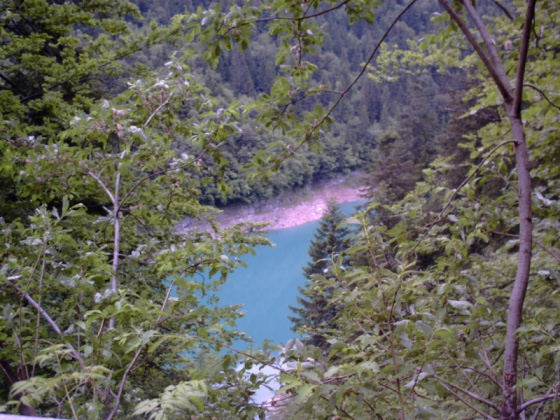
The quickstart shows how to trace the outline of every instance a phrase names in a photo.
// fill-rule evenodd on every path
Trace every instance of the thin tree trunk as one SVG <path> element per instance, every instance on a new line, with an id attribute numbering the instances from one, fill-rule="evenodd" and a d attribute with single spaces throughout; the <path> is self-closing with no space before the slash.
<path id="1" fill-rule="evenodd" d="M 523 305 L 528 285 L 532 254 L 532 225 L 531 202 L 531 180 L 529 172 L 529 160 L 528 151 L 525 139 L 525 135 L 521 120 L 510 116 L 510 121 L 515 141 L 515 149 L 518 177 L 520 246 L 519 251 L 516 277 L 513 289 L 511 293 L 508 309 L 507 328 L 505 345 L 503 374 L 504 384 L 501 419 L 517 419 L 517 394 L 515 388 L 517 381 L 517 369 L 519 346 L 517 331 L 521 325 L 522 319 Z"/>
<path id="2" fill-rule="evenodd" d="M 115 188 L 113 198 L 114 224 L 114 241 L 113 254 L 112 269 L 113 271 L 111 281 L 111 290 L 115 295 L 118 290 L 118 267 L 119 263 L 120 241 L 120 235 L 119 198 L 121 175 L 119 171 L 115 183 Z M 109 329 L 115 329 L 115 321 L 113 317 L 109 321 Z"/>
<path id="3" fill-rule="evenodd" d="M 529 157 L 524 128 L 521 117 L 522 93 L 530 36 L 531 27 L 534 19 L 536 0 L 528 0 L 516 79 L 516 87 L 512 104 L 508 109 L 508 116 L 515 142 L 516 163 L 518 176 L 519 204 L 520 245 L 516 277 L 509 304 L 504 359 L 504 386 L 501 419 L 514 419 L 518 418 L 517 396 L 515 388 L 517 381 L 517 369 L 519 346 L 517 331 L 521 325 L 523 304 L 528 285 L 532 256 L 532 228 L 531 195 L 532 191 L 530 174 Z"/>
<path id="4" fill-rule="evenodd" d="M 533 21 L 536 0 L 528 1 L 519 60 L 514 89 L 510 83 L 494 44 L 471 0 L 461 0 L 484 42 L 484 50 L 458 12 L 445 0 L 438 0 L 452 19 L 457 24 L 488 70 L 500 93 L 504 102 L 515 145 L 516 166 L 518 177 L 518 191 L 519 201 L 518 205 L 520 245 L 516 276 L 508 307 L 507 328 L 505 344 L 503 376 L 504 386 L 500 416 L 502 420 L 518 419 L 517 394 L 515 388 L 517 381 L 517 368 L 519 348 L 519 342 L 517 333 L 522 321 L 523 305 L 528 285 L 532 256 L 532 228 L 531 197 L 532 191 L 529 167 L 529 157 L 524 128 L 521 119 L 522 90 L 529 43 L 531 26 Z"/>

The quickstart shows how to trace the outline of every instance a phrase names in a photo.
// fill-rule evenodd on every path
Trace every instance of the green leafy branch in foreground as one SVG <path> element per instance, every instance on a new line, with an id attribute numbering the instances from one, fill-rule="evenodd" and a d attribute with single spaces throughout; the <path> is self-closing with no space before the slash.
<path id="1" fill-rule="evenodd" d="M 331 300 L 332 307 L 340 309 L 338 330 L 329 335 L 333 348 L 327 360 L 317 359 L 313 350 L 304 349 L 298 364 L 299 380 L 286 376 L 283 390 L 293 392 L 296 402 L 313 415 L 420 417 L 477 416 L 508 419 L 555 412 L 558 380 L 550 367 L 557 366 L 555 314 L 547 310 L 556 306 L 557 260 L 558 228 L 551 210 L 558 194 L 556 183 L 557 149 L 550 146 L 550 133 L 558 131 L 557 110 L 554 99 L 559 89 L 551 82 L 556 36 L 546 42 L 533 36 L 533 24 L 543 33 L 556 26 L 558 11 L 556 4 L 544 1 L 538 10 L 534 1 L 517 7 L 514 21 L 506 23 L 507 36 L 502 28 L 503 19 L 483 19 L 475 5 L 468 1 L 439 3 L 447 13 L 446 27 L 431 39 L 443 47 L 435 60 L 447 59 L 446 66 L 457 66 L 479 79 L 470 94 L 478 98 L 472 114 L 489 107 L 496 107 L 502 119 L 479 130 L 479 144 L 465 145 L 476 160 L 471 176 L 462 183 L 462 193 L 450 192 L 432 218 L 420 213 L 433 211 L 444 191 L 435 179 L 429 178 L 401 202 L 387 206 L 397 224 L 389 230 L 373 221 L 363 221 L 364 237 L 354 252 L 364 252 L 365 263 L 346 274 L 341 268 L 336 284 L 352 286 L 339 288 L 340 296 Z M 540 85 L 535 96 L 527 95 L 524 85 Z M 341 371 L 335 386 L 323 376 Z M 332 284 L 323 279 L 315 283 L 325 293 Z M 495 157 L 480 159 L 483 154 L 501 150 Z M 513 156 L 502 146 L 513 143 Z M 442 177 L 440 168 L 429 175 Z M 497 138 L 512 137 L 496 145 Z M 524 334 L 538 330 L 541 335 Z M 448 221 L 441 217 L 449 210 Z M 432 230 L 421 231 L 424 224 Z M 364 345 L 361 340 L 374 337 Z M 500 51 L 498 45 L 508 46 Z"/>
<path id="2" fill-rule="evenodd" d="M 9 141 L 2 153 L 3 166 L 12 165 L 3 173 L 4 181 L 12 182 L 20 203 L 42 203 L 31 214 L 2 221 L 0 298 L 3 306 L 1 337 L 3 380 L 11 390 L 6 408 L 24 413 L 77 418 L 113 418 L 148 409 L 140 402 L 154 399 L 162 392 L 163 404 L 156 409 L 166 415 L 203 408 L 209 412 L 233 412 L 250 417 L 262 410 L 249 402 L 250 394 L 260 384 L 241 381 L 243 373 L 235 371 L 236 357 L 219 355 L 221 344 L 243 336 L 231 328 L 239 315 L 236 307 L 218 308 L 211 295 L 256 244 L 268 243 L 261 236 L 248 234 L 249 226 L 237 226 L 230 230 L 176 232 L 178 222 L 185 217 L 212 219 L 212 209 L 199 205 L 197 185 L 192 176 L 200 171 L 202 154 L 210 154 L 220 163 L 219 143 L 236 130 L 237 110 L 233 107 L 218 113 L 210 95 L 191 77 L 188 67 L 177 61 L 169 62 L 166 75 L 131 83 L 128 90 L 115 99 L 95 101 L 87 113 L 77 108 L 70 123 L 56 135 L 29 138 L 25 144 Z M 194 144 L 201 154 L 176 154 L 171 147 L 175 140 Z M 191 391 L 194 405 L 176 402 L 186 387 Z M 200 403 L 204 386 L 204 399 L 219 402 L 212 406 Z M 209 360 L 220 368 L 209 371 L 203 360 Z M 198 339 L 212 337 L 216 345 Z M 227 399 L 221 386 L 228 383 Z"/>

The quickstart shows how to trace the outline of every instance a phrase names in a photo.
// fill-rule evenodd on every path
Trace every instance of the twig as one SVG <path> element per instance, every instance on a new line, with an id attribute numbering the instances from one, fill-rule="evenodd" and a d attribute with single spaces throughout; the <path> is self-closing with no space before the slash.
<path id="1" fill-rule="evenodd" d="M 336 404 L 334 404 L 335 408 L 345 414 L 348 418 L 353 419 L 355 419 L 348 411 Z M 326 396 L 322 395 L 321 394 L 321 398 L 329 403 L 331 402 Z"/>
<path id="2" fill-rule="evenodd" d="M 514 20 L 512 16 L 505 6 L 504 6 L 497 1 L 498 0 L 493 0 L 494 4 L 496 4 L 504 13 L 509 19 L 511 21 L 513 21 Z"/>
<path id="3" fill-rule="evenodd" d="M 543 400 L 539 405 L 535 411 L 533 416 L 533 420 L 538 420 L 539 415 L 542 410 L 544 406 L 548 400 Z M 556 383 L 555 385 L 556 391 L 556 396 L 558 396 L 558 388 L 560 385 L 560 383 Z M 554 391 L 553 390 L 549 390 L 546 394 L 547 395 Z"/>
<path id="4" fill-rule="evenodd" d="M 533 238 L 533 242 L 551 256 L 560 264 L 560 256 L 554 253 L 550 248 L 546 246 L 541 242 Z M 510 237 L 519 238 L 520 236 L 516 234 L 511 234 L 503 232 L 497 231 L 491 231 L 491 232 L 496 234 Z"/>
<path id="5" fill-rule="evenodd" d="M 175 92 L 174 90 L 165 101 L 158 106 L 155 110 L 149 117 L 144 124 L 144 127 L 147 127 L 155 115 L 164 107 L 169 103 Z"/>
<path id="6" fill-rule="evenodd" d="M 514 143 L 514 140 L 507 140 L 500 143 L 493 148 L 481 161 L 476 167 L 470 175 L 465 178 L 459 186 L 455 189 L 446 203 L 443 208 L 433 222 L 428 225 L 428 228 L 422 236 L 409 253 L 409 255 L 415 252 L 417 248 L 424 240 L 433 227 L 442 220 L 442 216 L 447 210 L 452 202 L 459 192 L 474 176 L 482 166 L 493 154 L 496 151 L 503 146 L 509 143 Z M 509 130 L 497 138 L 498 139 L 508 134 L 510 130 Z"/>
<path id="7" fill-rule="evenodd" d="M 522 96 L 523 90 L 525 71 L 530 40 L 530 28 L 534 19 L 535 11 L 535 6 L 536 0 L 528 0 L 524 24 L 524 29 L 522 33 L 522 42 L 519 54 L 518 66 L 516 76 L 516 81 L 513 105 L 512 106 L 512 113 L 517 116 L 521 114 L 521 108 L 523 100 Z"/>
<path id="8" fill-rule="evenodd" d="M 145 346 L 140 346 L 137 350 L 133 358 L 127 367 L 120 382 L 117 394 L 114 396 L 115 400 L 115 403 L 113 408 L 106 418 L 106 420 L 112 420 L 117 414 L 122 396 L 128 376 L 132 370 L 140 354 L 144 347 Z"/>
<path id="9" fill-rule="evenodd" d="M 560 395 L 558 388 L 554 393 L 537 398 L 526 402 L 518 407 L 518 411 L 521 412 L 525 410 L 529 407 L 535 404 L 539 403 L 543 403 L 556 398 Z"/>
<path id="10" fill-rule="evenodd" d="M 344 98 L 363 76 L 366 72 L 370 63 L 372 62 L 379 49 L 393 28 L 415 3 L 418 0 L 412 0 L 399 14 L 392 22 L 384 33 L 381 38 L 375 46 L 367 60 L 363 65 L 361 70 L 351 83 L 340 93 L 339 97 L 319 122 L 313 125 L 312 129 L 307 134 L 304 140 L 293 150 L 296 151 L 303 146 L 306 142 L 320 126 L 322 126 L 338 106 Z"/>
<path id="11" fill-rule="evenodd" d="M 63 335 L 62 331 L 54 320 L 50 316 L 44 308 L 40 305 L 27 293 L 11 282 L 9 280 L 7 283 L 25 298 L 43 317 L 46 321 L 57 334 L 58 335 Z M 84 361 L 77 350 L 68 342 L 63 344 L 71 350 L 70 355 L 78 362 L 82 370 L 86 371 L 86 366 Z M 101 392 L 98 386 L 97 386 L 90 377 L 89 381 L 91 381 L 93 389 L 101 396 Z M 53 345 L 52 342 L 48 344 Z"/>
<path id="12" fill-rule="evenodd" d="M 451 389 L 447 384 L 438 380 L 441 386 L 442 386 L 449 392 L 462 402 L 464 404 L 475 411 L 479 414 L 485 418 L 490 420 L 494 420 L 495 419 L 491 416 L 483 412 L 475 406 L 473 405 L 456 392 Z"/>
<path id="13" fill-rule="evenodd" d="M 114 197 L 110 190 L 107 187 L 100 177 L 98 176 L 90 170 L 84 165 L 87 174 L 93 178 L 101 187 L 103 190 L 107 195 L 112 203 L 116 202 L 115 201 Z"/>
<path id="14" fill-rule="evenodd" d="M 484 42 L 491 62 L 491 74 L 495 82 L 500 90 L 505 89 L 501 93 L 506 103 L 511 99 L 511 87 L 500 57 L 497 50 L 495 42 L 489 33 L 481 17 L 475 8 L 471 0 L 461 0 L 464 5 L 471 20 L 472 20 Z M 513 97 L 514 102 L 520 98 Z"/>
<path id="15" fill-rule="evenodd" d="M 447 359 L 451 361 L 455 368 L 454 370 L 456 371 L 460 371 L 470 385 L 470 387 L 476 391 L 476 392 L 480 393 L 480 390 L 476 388 L 478 387 L 476 385 L 466 373 L 464 368 L 458 364 L 458 362 L 450 356 L 446 350 L 444 350 L 444 353 Z"/>
<path id="16" fill-rule="evenodd" d="M 560 110 L 560 106 L 557 105 L 548 98 L 548 97 L 542 90 L 531 84 L 526 83 L 522 86 L 527 87 L 528 87 L 534 90 L 540 94 L 542 98 L 543 98 L 552 106 Z"/>
<path id="17" fill-rule="evenodd" d="M 350 373 L 334 377 L 329 378 L 322 380 L 323 384 L 326 384 L 334 382 L 351 377 L 356 375 L 356 372 L 351 372 L 353 373 Z"/>
<path id="18" fill-rule="evenodd" d="M 482 397 L 477 394 L 470 391 L 460 386 L 453 383 L 447 381 L 443 378 L 438 375 L 433 375 L 433 377 L 441 383 L 445 383 L 451 387 L 457 390 L 462 392 L 472 398 L 483 403 L 484 404 L 494 409 L 499 412 L 501 411 L 498 405 Z"/>
<path id="19" fill-rule="evenodd" d="M 121 177 L 121 173 L 118 171 L 115 183 L 115 188 L 113 202 L 114 216 L 113 214 L 114 222 L 114 238 L 113 255 L 112 268 L 111 289 L 113 293 L 116 293 L 118 289 L 118 274 L 119 262 L 120 242 L 120 238 L 119 195 Z M 115 321 L 113 317 L 109 321 L 109 329 L 113 329 L 115 326 Z"/>
<path id="20" fill-rule="evenodd" d="M 483 353 L 483 360 L 486 365 L 488 369 L 492 374 L 493 375 L 488 375 L 489 378 L 503 390 L 503 386 L 497 378 L 498 378 L 498 376 L 493 367 L 493 365 L 489 360 L 486 348 L 483 343 L 481 345 Z M 480 339 L 480 334 L 479 337 Z"/>
<path id="21" fill-rule="evenodd" d="M 172 289 L 173 288 L 175 284 L 175 280 L 174 280 L 170 282 L 166 295 L 162 304 L 162 307 L 161 312 L 157 319 L 155 323 L 156 327 L 159 326 L 167 303 L 171 295 Z"/>
<path id="22" fill-rule="evenodd" d="M 11 282 L 6 282 L 25 298 L 43 317 L 58 335 L 62 335 L 62 332 L 56 323 L 44 309 L 28 294 L 20 289 L 20 288 Z"/>
<path id="23" fill-rule="evenodd" d="M 302 17 L 287 17 L 275 16 L 264 18 L 260 18 L 252 20 L 244 21 L 236 25 L 228 26 L 225 33 L 221 34 L 218 39 L 219 40 L 223 39 L 228 33 L 240 27 L 249 25 L 257 23 L 266 23 L 266 22 L 282 20 L 287 21 L 297 22 L 310 19 L 321 16 L 336 10 L 342 7 L 352 0 L 345 0 L 340 3 L 336 5 L 331 8 L 320 11 L 314 14 L 301 16 Z"/>
<path id="24" fill-rule="evenodd" d="M 38 353 L 38 349 L 40 325 L 40 314 L 38 310 L 37 316 L 35 330 L 33 367 L 32 368 L 31 376 L 35 376 L 36 362 L 36 358 Z M 38 305 L 41 306 L 42 290 L 46 264 L 46 258 L 43 258 L 41 266 L 41 270 L 39 278 L 39 291 L 38 289 L 39 296 L 39 300 Z M 44 249 L 44 242 L 43 247 Z"/>

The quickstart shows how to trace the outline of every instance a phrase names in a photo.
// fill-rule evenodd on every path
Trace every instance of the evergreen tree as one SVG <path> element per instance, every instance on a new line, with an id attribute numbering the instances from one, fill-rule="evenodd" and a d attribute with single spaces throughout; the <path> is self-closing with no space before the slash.
<path id="1" fill-rule="evenodd" d="M 304 274 L 308 281 L 305 288 L 299 287 L 301 295 L 296 298 L 300 307 L 289 307 L 297 315 L 289 318 L 293 324 L 292 330 L 304 333 L 308 336 L 304 341 L 308 344 L 323 348 L 327 347 L 326 336 L 329 330 L 333 328 L 333 322 L 337 313 L 337 307 L 330 300 L 337 281 L 336 275 L 330 269 L 334 262 L 344 260 L 343 250 L 348 248 L 348 239 L 351 233 L 349 227 L 344 224 L 344 217 L 337 202 L 330 201 L 307 251 L 312 260 L 303 269 Z"/>

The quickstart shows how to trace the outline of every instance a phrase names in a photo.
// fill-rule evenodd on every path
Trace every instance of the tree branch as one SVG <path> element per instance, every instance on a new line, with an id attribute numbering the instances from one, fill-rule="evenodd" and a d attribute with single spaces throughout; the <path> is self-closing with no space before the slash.
<path id="1" fill-rule="evenodd" d="M 133 358 L 127 367 L 120 382 L 117 394 L 114 396 L 115 400 L 114 406 L 110 413 L 107 415 L 106 420 L 110 420 L 114 419 L 119 409 L 120 403 L 122 396 L 128 376 L 132 370 L 140 354 L 144 347 L 145 346 L 140 346 L 137 350 Z"/>
<path id="2" fill-rule="evenodd" d="M 1 72 L 0 73 L 0 78 L 7 82 L 10 85 L 16 90 L 20 90 L 17 85 L 13 83 L 10 79 Z"/>
<path id="3" fill-rule="evenodd" d="M 514 20 L 512 16 L 505 6 L 504 6 L 499 2 L 497 0 L 493 0 L 494 4 L 500 8 L 508 18 L 511 22 L 512 21 Z"/>
<path id="4" fill-rule="evenodd" d="M 417 248 L 424 240 L 433 227 L 442 220 L 442 216 L 447 210 L 452 202 L 459 192 L 472 178 L 478 171 L 482 166 L 492 155 L 496 151 L 503 146 L 509 143 L 515 142 L 512 140 L 507 140 L 500 143 L 493 148 L 481 161 L 469 176 L 463 180 L 461 184 L 454 190 L 450 197 L 447 201 L 443 208 L 433 222 L 428 225 L 428 229 L 426 231 L 419 240 L 409 253 L 410 254 L 414 253 Z M 509 130 L 503 134 L 499 137 L 496 140 L 504 136 L 509 133 Z"/>
<path id="5" fill-rule="evenodd" d="M 519 406 L 518 410 L 519 412 L 520 413 L 528 408 L 534 404 L 543 403 L 556 398 L 560 395 L 560 393 L 558 389 L 551 394 L 545 395 L 541 397 L 528 401 Z"/>
<path id="6" fill-rule="evenodd" d="M 99 176 L 98 176 L 90 170 L 84 165 L 87 174 L 93 178 L 101 187 L 103 190 L 107 195 L 112 203 L 115 203 L 115 199 L 112 193 L 111 192 L 104 183 Z"/>
<path id="7" fill-rule="evenodd" d="M 496 78 L 493 77 L 496 83 L 500 89 L 505 102 L 507 103 L 512 99 L 511 94 L 512 89 L 508 78 L 496 48 L 495 42 L 488 32 L 485 24 L 472 3 L 472 0 L 462 0 L 463 3 L 471 19 L 477 28 L 486 46 L 492 66 L 491 64 L 489 71 L 496 73 Z M 499 87 L 503 85 L 503 89 Z"/>
<path id="8" fill-rule="evenodd" d="M 500 412 L 500 407 L 496 404 L 482 397 L 477 394 L 470 391 L 458 385 L 451 383 L 447 381 L 443 378 L 438 375 L 432 375 L 439 383 L 443 385 L 447 385 L 457 390 L 482 403 L 491 408 L 492 408 L 498 412 Z M 491 418 L 487 414 L 486 417 Z M 469 407 L 473 408 L 472 406 Z M 481 414 L 481 413 L 477 410 Z"/>
<path id="9" fill-rule="evenodd" d="M 495 419 L 491 416 L 483 412 L 460 395 L 456 392 L 451 389 L 447 384 L 438 380 L 441 386 L 442 386 L 449 392 L 462 402 L 464 404 L 479 414 L 483 417 L 490 420 L 494 420 Z"/>
<path id="10" fill-rule="evenodd" d="M 488 56 L 477 41 L 461 17 L 446 0 L 439 0 L 439 2 L 449 15 L 454 22 L 458 25 L 468 42 L 474 49 L 489 72 L 503 98 L 511 98 L 511 87 L 508 91 L 508 86 L 504 84 L 502 80 L 493 65 L 493 64 Z"/>
<path id="11" fill-rule="evenodd" d="M 534 85 L 525 83 L 523 86 L 528 87 L 534 90 L 539 93 L 541 97 L 545 99 L 549 104 L 555 108 L 560 110 L 560 106 L 557 105 L 549 99 L 547 95 L 540 89 L 535 86 Z"/>
<path id="12" fill-rule="evenodd" d="M 63 335 L 61 330 L 56 323 L 44 309 L 28 294 L 22 290 L 12 282 L 8 281 L 7 283 L 26 299 L 41 315 L 53 329 L 58 335 Z"/>
<path id="13" fill-rule="evenodd" d="M 381 38 L 375 46 L 367 60 L 359 73 L 349 85 L 340 93 L 339 97 L 319 122 L 313 125 L 312 129 L 307 133 L 305 138 L 300 145 L 293 150 L 296 151 L 303 146 L 318 128 L 322 126 L 338 106 L 342 100 L 365 74 L 369 65 L 373 60 L 379 49 L 393 28 L 415 3 L 418 0 L 412 0 L 399 14 L 392 22 L 384 33 Z"/>
<path id="14" fill-rule="evenodd" d="M 529 0 L 527 6 L 525 17 L 524 28 L 522 36 L 522 43 L 520 48 L 519 61 L 516 76 L 516 82 L 514 98 L 512 108 L 513 114 L 518 118 L 521 114 L 521 110 L 523 86 L 530 39 L 530 29 L 534 20 L 536 0 Z"/>
<path id="15" fill-rule="evenodd" d="M 116 293 L 118 289 L 118 271 L 119 263 L 120 241 L 120 232 L 119 201 L 119 194 L 121 177 L 121 173 L 119 171 L 116 176 L 113 206 L 114 216 L 113 214 L 114 222 L 114 236 L 113 255 L 112 268 L 111 289 L 113 293 Z M 115 321 L 113 317 L 109 321 L 109 329 L 113 329 L 115 326 Z"/>
<path id="16" fill-rule="evenodd" d="M 166 100 L 159 105 L 149 117 L 144 124 L 144 127 L 147 127 L 155 115 L 164 107 L 169 103 L 175 92 L 173 91 Z"/>
<path id="17" fill-rule="evenodd" d="M 336 5 L 331 8 L 320 11 L 310 15 L 305 15 L 306 11 L 303 16 L 299 17 L 284 17 L 276 16 L 261 18 L 256 19 L 247 21 L 240 22 L 239 24 L 226 27 L 226 32 L 220 35 L 218 39 L 222 39 L 230 32 L 242 26 L 250 25 L 256 23 L 264 23 L 272 21 L 283 20 L 295 22 L 306 20 L 321 16 L 329 13 L 333 11 L 337 10 L 350 2 L 352 0 L 343 0 L 342 2 Z"/>
<path id="18" fill-rule="evenodd" d="M 547 253 L 552 257 L 560 264 L 560 256 L 556 254 L 549 248 L 539 241 L 533 238 L 533 242 Z M 519 238 L 520 236 L 516 234 L 510 234 L 505 232 L 495 231 L 490 231 L 493 233 L 509 237 Z"/>
<path id="19" fill-rule="evenodd" d="M 529 156 L 524 127 L 521 117 L 522 90 L 525 67 L 527 59 L 529 38 L 533 19 L 536 0 L 528 0 L 526 15 L 522 38 L 523 42 L 520 53 L 516 82 L 516 89 L 513 105 L 504 99 L 514 139 L 516 141 L 515 150 L 518 185 L 518 197 L 519 233 L 520 237 L 516 275 L 508 306 L 503 372 L 504 388 L 501 414 L 503 418 L 514 418 L 517 414 L 517 378 L 519 351 L 519 343 L 518 330 L 522 322 L 524 302 L 528 287 L 532 258 L 532 250 L 533 236 L 531 200 L 532 192 Z"/>

